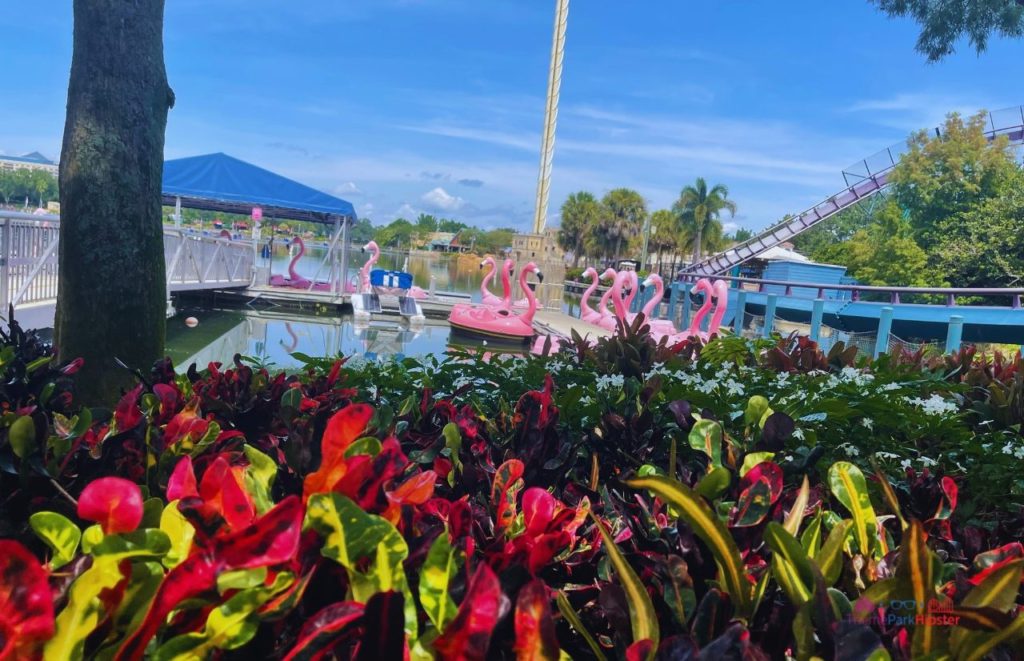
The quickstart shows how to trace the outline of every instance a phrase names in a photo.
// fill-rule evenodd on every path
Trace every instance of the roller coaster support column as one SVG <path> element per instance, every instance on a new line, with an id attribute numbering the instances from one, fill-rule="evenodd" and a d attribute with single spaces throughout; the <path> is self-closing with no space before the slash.
<path id="1" fill-rule="evenodd" d="M 671 288 L 668 306 L 667 317 L 670 321 L 675 321 L 676 306 L 679 300 L 681 289 L 681 283 L 678 281 L 673 281 L 670 286 Z"/>
<path id="2" fill-rule="evenodd" d="M 736 298 L 736 306 L 734 322 L 734 331 L 737 336 L 741 336 L 744 327 L 746 303 L 746 291 L 742 290 L 738 290 Z"/>
<path id="3" fill-rule="evenodd" d="M 820 333 L 823 315 L 824 305 L 824 300 L 821 298 L 816 298 L 813 303 L 811 322 L 810 337 L 813 341 L 818 342 L 820 341 Z"/>
<path id="4" fill-rule="evenodd" d="M 946 353 L 953 353 L 960 350 L 962 337 L 964 318 L 959 315 L 952 315 L 949 320 L 945 348 Z"/>
<path id="5" fill-rule="evenodd" d="M 777 304 L 777 294 L 771 293 L 767 294 L 767 298 L 764 322 L 764 327 L 762 331 L 762 337 L 769 338 L 773 330 Z"/>
<path id="6" fill-rule="evenodd" d="M 874 353 L 874 357 L 877 358 L 882 354 L 887 353 L 892 323 L 894 309 L 889 306 L 881 308 Z"/>

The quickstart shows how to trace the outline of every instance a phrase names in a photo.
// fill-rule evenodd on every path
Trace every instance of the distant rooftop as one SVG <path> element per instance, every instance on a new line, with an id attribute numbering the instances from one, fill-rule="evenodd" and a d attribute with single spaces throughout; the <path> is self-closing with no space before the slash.
<path id="1" fill-rule="evenodd" d="M 47 158 L 38 152 L 33 152 L 20 156 L 0 155 L 0 160 L 47 165 L 57 165 L 55 162 Z"/>

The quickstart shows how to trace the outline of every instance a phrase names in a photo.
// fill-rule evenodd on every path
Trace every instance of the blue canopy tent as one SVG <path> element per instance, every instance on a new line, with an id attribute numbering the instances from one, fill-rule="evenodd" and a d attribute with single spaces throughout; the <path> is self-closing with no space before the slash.
<path id="1" fill-rule="evenodd" d="M 165 161 L 162 187 L 164 205 L 173 206 L 180 200 L 181 207 L 248 215 L 254 207 L 260 207 L 266 217 L 333 224 L 339 216 L 354 222 L 356 215 L 352 204 L 272 172 L 221 153 Z"/>
<path id="2" fill-rule="evenodd" d="M 336 283 L 335 293 L 341 293 L 342 274 L 347 274 L 348 249 L 341 250 L 340 266 L 337 259 L 338 243 L 348 248 L 348 227 L 358 218 L 351 203 L 222 153 L 218 153 L 165 161 L 162 186 L 164 204 L 170 206 L 248 215 L 258 206 L 264 217 L 330 224 L 335 226 L 328 252 L 313 278 L 329 263 L 330 281 Z M 258 228 L 253 234 L 254 251 L 260 240 Z"/>

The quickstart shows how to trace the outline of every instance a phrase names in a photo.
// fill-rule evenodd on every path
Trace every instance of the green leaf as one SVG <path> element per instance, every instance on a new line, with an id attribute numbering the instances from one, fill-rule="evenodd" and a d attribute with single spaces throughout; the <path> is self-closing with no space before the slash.
<path id="1" fill-rule="evenodd" d="M 133 557 L 142 557 L 161 558 L 171 549 L 171 542 L 169 537 L 164 531 L 157 529 L 140 529 L 127 533 L 107 535 L 97 544 L 92 548 L 91 553 L 94 557 L 108 556 L 118 559 Z"/>
<path id="2" fill-rule="evenodd" d="M 660 635 L 656 611 L 645 586 L 629 564 L 604 525 L 594 514 L 590 512 L 590 516 L 595 523 L 602 538 L 606 552 L 625 592 L 629 609 L 633 643 L 649 639 L 653 645 L 648 661 L 652 659 L 660 640 Z"/>
<path id="3" fill-rule="evenodd" d="M 1000 612 L 1007 612 L 1016 606 L 1016 598 L 1024 569 L 1024 559 L 1011 562 L 995 571 L 968 592 L 958 607 L 963 608 L 987 608 Z M 961 657 L 964 650 L 975 648 L 987 634 L 982 632 L 969 630 L 961 626 L 957 626 L 951 631 L 949 644 L 954 656 Z"/>
<path id="4" fill-rule="evenodd" d="M 800 608 L 808 603 L 814 592 L 814 573 L 806 553 L 798 541 L 777 522 L 772 521 L 767 524 L 764 533 L 764 541 L 773 552 L 772 561 L 772 572 L 779 584 L 793 603 Z"/>
<path id="5" fill-rule="evenodd" d="M 820 550 L 823 519 L 820 509 L 817 514 L 812 519 L 801 535 L 800 540 L 802 546 L 809 557 L 815 557 Z"/>
<path id="6" fill-rule="evenodd" d="M 52 356 L 44 356 L 34 360 L 25 366 L 28 373 L 32 373 L 51 363 L 54 357 Z"/>
<path id="7" fill-rule="evenodd" d="M 877 544 L 872 544 L 872 540 L 877 539 L 876 515 L 871 503 L 864 475 L 859 468 L 848 462 L 837 462 L 829 468 L 828 479 L 832 493 L 853 516 L 855 538 L 860 552 L 865 555 L 877 550 Z"/>
<path id="8" fill-rule="evenodd" d="M 257 512 L 260 516 L 273 508 L 274 504 L 271 494 L 272 488 L 277 475 L 277 465 L 269 456 L 249 445 L 244 445 L 243 451 L 250 464 L 245 473 L 245 483 L 246 489 L 252 497 Z"/>
<path id="9" fill-rule="evenodd" d="M 711 501 L 713 501 L 722 495 L 728 488 L 731 482 L 731 472 L 726 468 L 719 466 L 711 469 L 698 483 L 696 487 L 696 493 Z"/>
<path id="10" fill-rule="evenodd" d="M 372 457 L 376 457 L 381 452 L 382 446 L 381 442 L 377 438 L 370 436 L 357 439 L 345 449 L 344 458 L 350 458 L 359 455 L 368 455 Z"/>
<path id="11" fill-rule="evenodd" d="M 744 423 L 749 426 L 758 423 L 763 419 L 765 415 L 770 409 L 769 403 L 767 399 L 760 395 L 754 395 L 748 401 L 747 406 L 744 412 Z"/>
<path id="12" fill-rule="evenodd" d="M 44 648 L 44 660 L 49 661 L 63 661 L 83 658 L 85 641 L 107 614 L 106 606 L 100 599 L 100 593 L 116 586 L 123 578 L 119 568 L 120 560 L 117 556 L 101 556 L 95 558 L 91 567 L 80 575 L 72 584 L 69 590 L 67 603 L 55 620 L 55 632 Z"/>
<path id="13" fill-rule="evenodd" d="M 841 573 L 843 562 L 843 549 L 853 524 L 851 520 L 843 520 L 832 529 L 825 543 L 820 550 L 814 557 L 827 585 L 834 585 Z"/>
<path id="14" fill-rule="evenodd" d="M 680 626 L 685 628 L 696 607 L 696 596 L 686 562 L 678 555 L 670 555 L 665 558 L 668 576 L 663 585 L 663 595 L 665 600 Z"/>
<path id="15" fill-rule="evenodd" d="M 1011 625 L 982 639 L 966 656 L 967 661 L 980 661 L 986 657 L 995 647 L 1005 642 L 1009 642 L 1021 638 L 1024 634 L 1024 612 L 1015 618 Z"/>
<path id="16" fill-rule="evenodd" d="M 739 618 L 750 617 L 751 587 L 747 580 L 738 547 L 723 523 L 701 498 L 688 487 L 679 482 L 662 477 L 652 476 L 627 480 L 625 485 L 637 490 L 649 490 L 664 501 L 675 506 L 681 517 L 711 549 L 724 580 L 724 584 L 732 599 Z"/>
<path id="17" fill-rule="evenodd" d="M 563 592 L 558 591 L 556 597 L 556 603 L 560 612 L 573 629 L 582 636 L 593 654 L 600 661 L 608 661 L 602 649 L 592 635 L 586 628 Z"/>
<path id="18" fill-rule="evenodd" d="M 58 513 L 46 511 L 33 514 L 29 519 L 29 524 L 38 537 L 50 548 L 53 553 L 50 562 L 50 569 L 57 569 L 72 561 L 76 554 L 82 535 L 81 530 L 69 519 Z"/>
<path id="19" fill-rule="evenodd" d="M 23 459 L 34 451 L 36 446 L 36 430 L 34 421 L 31 416 L 25 415 L 15 419 L 8 431 L 8 440 L 14 453 L 18 458 Z"/>
<path id="20" fill-rule="evenodd" d="M 172 638 L 156 650 L 154 658 L 160 661 L 214 658 L 216 650 L 233 650 L 245 645 L 255 636 L 260 624 L 259 608 L 290 586 L 294 581 L 294 576 L 286 572 L 281 572 L 272 585 L 256 587 L 240 591 L 225 602 L 211 611 L 201 632 L 191 633 Z"/>
<path id="21" fill-rule="evenodd" d="M 456 575 L 462 563 L 462 553 L 454 551 L 450 544 L 447 531 L 443 531 L 431 545 L 421 571 L 419 585 L 419 595 L 421 604 L 428 617 L 438 631 L 443 631 L 445 627 L 456 615 L 457 607 L 448 590 L 452 580 Z"/>
<path id="22" fill-rule="evenodd" d="M 758 464 L 766 461 L 770 461 L 774 458 L 775 454 L 774 452 L 763 451 L 761 452 L 756 452 L 748 453 L 744 458 L 739 474 L 742 479 L 752 468 Z"/>
<path id="23" fill-rule="evenodd" d="M 365 604 L 373 594 L 390 590 L 402 592 L 405 599 L 406 631 L 414 640 L 417 634 L 416 604 L 412 597 L 402 564 L 408 554 L 408 545 L 396 528 L 384 518 L 366 512 L 349 498 L 337 493 L 317 493 L 309 498 L 304 527 L 314 529 L 325 538 L 321 554 L 341 564 L 347 570 L 353 599 Z"/>
<path id="24" fill-rule="evenodd" d="M 701 419 L 694 424 L 688 435 L 688 443 L 693 449 L 703 452 L 710 458 L 712 466 L 721 467 L 722 442 L 723 434 L 722 427 L 718 422 L 707 419 Z"/>
<path id="25" fill-rule="evenodd" d="M 167 504 L 161 515 L 160 528 L 168 537 L 170 543 L 170 547 L 162 559 L 162 564 L 169 569 L 174 567 L 187 557 L 191 548 L 195 530 L 191 524 L 180 512 L 178 508 L 179 501 L 175 500 Z"/>
<path id="26" fill-rule="evenodd" d="M 935 593 L 935 566 L 932 553 L 926 543 L 926 535 L 920 522 L 915 520 L 910 523 L 902 541 L 900 561 L 897 567 L 896 578 L 903 583 L 910 599 L 915 602 L 915 616 L 921 618 L 925 623 L 915 625 L 912 643 L 912 653 L 914 658 L 921 658 L 930 654 L 936 650 L 937 627 L 927 622 L 927 605 Z"/>
<path id="27" fill-rule="evenodd" d="M 787 532 L 794 536 L 797 535 L 804 516 L 809 499 L 810 490 L 808 477 L 805 474 L 801 487 L 788 515 L 786 517 L 783 525 Z"/>
<path id="28" fill-rule="evenodd" d="M 449 458 L 453 464 L 453 469 L 449 474 L 448 478 L 449 486 L 454 487 L 456 473 L 462 474 L 463 469 L 463 465 L 460 458 L 460 453 L 462 445 L 462 436 L 456 423 L 447 423 L 443 429 L 442 433 L 445 439 L 445 447 L 449 450 L 450 454 Z"/>
<path id="29" fill-rule="evenodd" d="M 223 595 L 230 590 L 241 590 L 250 589 L 261 585 L 265 582 L 267 575 L 267 568 L 265 566 L 253 568 L 227 571 L 220 574 L 216 577 L 216 583 L 218 592 Z"/>

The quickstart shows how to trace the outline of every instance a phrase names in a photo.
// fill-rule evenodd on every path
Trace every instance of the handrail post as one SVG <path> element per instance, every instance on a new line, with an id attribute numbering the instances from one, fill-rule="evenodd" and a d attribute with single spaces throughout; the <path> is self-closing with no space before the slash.
<path id="1" fill-rule="evenodd" d="M 961 345 L 964 319 L 961 315 L 951 315 L 948 324 L 945 348 L 945 353 L 954 353 L 959 351 Z"/>
<path id="2" fill-rule="evenodd" d="M 773 330 L 777 304 L 777 294 L 769 293 L 767 297 L 764 326 L 762 330 L 762 337 L 769 338 Z"/>
<path id="3" fill-rule="evenodd" d="M 4 218 L 2 224 L 2 237 L 0 237 L 0 315 L 6 315 L 8 310 L 8 305 L 10 298 L 10 268 L 11 218 Z"/>
<path id="4" fill-rule="evenodd" d="M 882 353 L 887 353 L 892 323 L 894 308 L 887 306 L 881 309 L 874 353 L 874 358 L 878 358 Z"/>
<path id="5" fill-rule="evenodd" d="M 818 297 L 813 301 L 811 323 L 810 336 L 813 341 L 819 342 L 824 306 L 824 298 Z"/>
<path id="6" fill-rule="evenodd" d="M 737 291 L 735 316 L 734 321 L 734 331 L 737 336 L 741 335 L 744 327 L 747 291 L 740 289 Z"/>
<path id="7" fill-rule="evenodd" d="M 678 280 L 674 280 L 670 285 L 671 289 L 668 306 L 667 318 L 671 320 L 675 320 L 675 312 L 680 293 L 680 283 Z"/>

